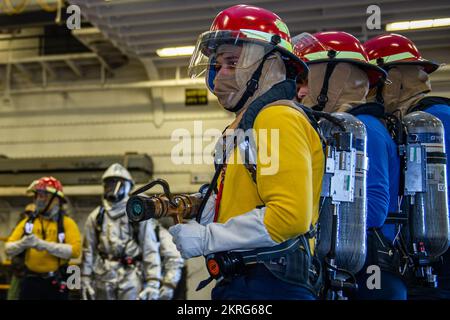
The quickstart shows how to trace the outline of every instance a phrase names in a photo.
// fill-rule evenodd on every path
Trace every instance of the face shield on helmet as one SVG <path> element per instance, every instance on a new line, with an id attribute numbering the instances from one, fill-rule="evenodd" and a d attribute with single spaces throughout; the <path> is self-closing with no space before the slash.
<path id="1" fill-rule="evenodd" d="M 190 61 L 188 71 L 188 75 L 192 78 L 204 76 L 208 77 L 207 85 L 212 92 L 214 88 L 213 83 L 215 76 L 220 69 L 229 67 L 235 70 L 248 69 L 262 62 L 264 56 L 275 49 L 277 44 L 272 43 L 271 35 L 266 33 L 253 30 L 239 31 L 226 30 L 222 31 L 209 31 L 200 35 L 197 41 L 196 47 Z M 285 40 L 275 36 L 279 42 L 278 46 L 283 47 L 291 48 L 291 45 Z M 246 50 L 242 52 L 244 45 Z"/>
<path id="2" fill-rule="evenodd" d="M 292 38 L 292 42 L 294 49 L 294 54 L 295 54 L 304 61 L 308 62 L 313 61 L 319 59 L 328 59 L 328 51 L 333 49 L 321 43 L 317 38 L 310 34 L 305 32 L 298 35 Z"/>
<path id="3" fill-rule="evenodd" d="M 346 60 L 351 63 L 359 63 L 368 64 L 368 59 L 364 54 L 355 50 L 343 50 L 339 48 L 340 42 L 332 40 L 325 44 L 314 36 L 308 33 L 303 33 L 294 37 L 292 40 L 294 47 L 294 51 L 301 59 L 310 63 L 313 63 L 325 60 L 333 59 Z"/>
<path id="4" fill-rule="evenodd" d="M 104 199 L 112 203 L 120 202 L 122 200 L 128 195 L 130 191 L 132 186 L 131 182 L 125 179 L 120 178 L 116 177 L 111 177 L 103 180 L 104 196 L 103 194 Z"/>
<path id="5" fill-rule="evenodd" d="M 241 109 L 245 104 L 250 102 L 247 96 L 243 102 L 241 100 L 246 92 L 251 87 L 250 83 L 254 78 L 257 79 L 251 95 L 259 88 L 265 90 L 268 84 L 259 76 L 255 76 L 258 72 L 261 73 L 265 61 L 271 60 L 270 65 L 275 66 L 273 59 L 279 59 L 282 67 L 272 67 L 270 70 L 272 74 L 271 79 L 276 82 L 283 81 L 286 77 L 286 70 L 282 59 L 275 50 L 277 45 L 263 40 L 268 34 L 251 30 L 245 32 L 239 31 L 220 31 L 208 32 L 201 35 L 198 41 L 196 49 L 192 57 L 189 69 L 189 76 L 194 77 L 205 75 L 207 86 L 212 93 L 216 95 L 221 105 L 226 109 L 230 111 L 236 111 Z M 290 44 L 276 36 L 275 37 L 280 44 L 291 45 Z M 256 36 L 260 36 L 260 40 L 255 40 Z"/>

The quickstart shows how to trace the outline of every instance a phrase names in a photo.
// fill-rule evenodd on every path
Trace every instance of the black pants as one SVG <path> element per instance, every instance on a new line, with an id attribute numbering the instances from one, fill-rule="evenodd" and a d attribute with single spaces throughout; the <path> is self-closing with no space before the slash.
<path id="1" fill-rule="evenodd" d="M 68 300 L 68 294 L 67 289 L 62 292 L 59 291 L 59 287 L 57 284 L 53 284 L 54 278 L 43 278 L 35 276 L 27 276 L 23 278 L 21 287 L 20 296 L 19 300 Z"/>

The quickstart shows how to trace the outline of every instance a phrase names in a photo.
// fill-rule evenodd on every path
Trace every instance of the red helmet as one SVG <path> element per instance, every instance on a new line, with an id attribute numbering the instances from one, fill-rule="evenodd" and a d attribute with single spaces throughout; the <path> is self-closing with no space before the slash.
<path id="1" fill-rule="evenodd" d="M 189 66 L 189 75 L 194 78 L 202 75 L 209 71 L 214 63 L 213 59 L 213 55 L 218 47 L 223 44 L 239 45 L 245 43 L 259 44 L 263 49 L 259 55 L 249 55 L 241 68 L 246 68 L 259 62 L 265 54 L 274 49 L 281 53 L 288 65 L 288 72 L 295 73 L 294 78 L 298 74 L 308 71 L 307 65 L 294 54 L 289 31 L 286 25 L 279 16 L 270 11 L 257 7 L 246 5 L 237 5 L 224 10 L 218 14 L 211 25 L 210 30 L 200 35 Z"/>
<path id="2" fill-rule="evenodd" d="M 37 192 L 38 191 L 45 191 L 50 193 L 55 194 L 61 198 L 62 199 L 64 199 L 63 187 L 61 183 L 58 179 L 55 178 L 50 176 L 51 177 L 43 177 L 37 180 L 34 180 L 30 185 L 27 190 L 27 193 L 31 193 L 33 194 Z"/>
<path id="3" fill-rule="evenodd" d="M 404 36 L 397 34 L 385 34 L 373 38 L 367 41 L 363 45 L 369 57 L 370 63 L 379 65 L 387 70 L 390 66 L 403 64 L 419 65 L 423 66 L 425 71 L 430 74 L 439 68 L 439 64 L 423 59 L 419 51 L 412 41 Z"/>
<path id="4" fill-rule="evenodd" d="M 293 39 L 294 45 L 294 53 L 301 59 L 305 61 L 309 64 L 323 63 L 332 60 L 340 62 L 345 62 L 353 64 L 361 68 L 368 76 L 371 87 L 375 86 L 380 78 L 386 78 L 386 72 L 378 67 L 370 64 L 368 57 L 360 41 L 352 35 L 348 33 L 340 31 L 328 31 L 316 33 L 312 35 L 305 33 L 301 34 Z"/>

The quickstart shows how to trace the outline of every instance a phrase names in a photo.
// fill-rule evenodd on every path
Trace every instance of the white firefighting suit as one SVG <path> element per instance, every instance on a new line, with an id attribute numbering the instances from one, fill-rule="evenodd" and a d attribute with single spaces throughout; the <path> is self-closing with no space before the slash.
<path id="1" fill-rule="evenodd" d="M 103 199 L 104 218 L 101 226 L 98 226 L 98 216 L 102 207 L 96 208 L 89 216 L 86 222 L 83 250 L 82 279 L 82 291 L 84 299 L 88 298 L 86 292 L 92 299 L 125 300 L 146 299 L 150 300 L 161 299 L 172 299 L 173 291 L 181 277 L 181 272 L 184 262 L 172 241 L 170 234 L 156 221 L 152 219 L 140 223 L 134 227 L 130 224 L 126 214 L 125 208 L 128 196 L 119 202 L 111 204 Z"/>

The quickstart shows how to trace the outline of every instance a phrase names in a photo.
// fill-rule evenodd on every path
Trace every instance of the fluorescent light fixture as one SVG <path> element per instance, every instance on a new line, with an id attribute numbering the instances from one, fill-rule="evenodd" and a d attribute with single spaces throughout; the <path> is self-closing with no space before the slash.
<path id="1" fill-rule="evenodd" d="M 170 57 L 183 56 L 187 56 L 192 55 L 193 52 L 195 48 L 195 46 L 184 46 L 182 47 L 177 47 L 165 48 L 156 50 L 157 55 L 160 57 Z"/>
<path id="2" fill-rule="evenodd" d="M 437 19 L 415 20 L 390 23 L 386 24 L 386 31 L 394 31 L 404 30 L 423 29 L 428 28 L 443 27 L 450 26 L 450 18 L 441 18 Z"/>

